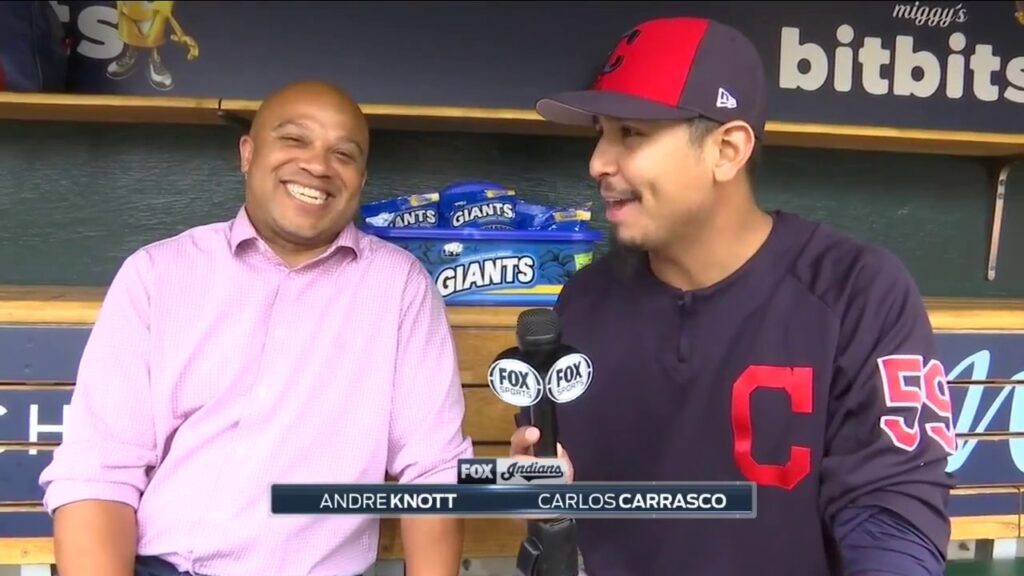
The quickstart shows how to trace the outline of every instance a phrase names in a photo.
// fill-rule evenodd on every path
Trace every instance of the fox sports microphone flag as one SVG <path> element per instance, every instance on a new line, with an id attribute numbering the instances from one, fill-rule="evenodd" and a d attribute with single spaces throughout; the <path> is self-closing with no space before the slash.
<path id="1" fill-rule="evenodd" d="M 272 485 L 272 514 L 327 514 L 396 517 L 415 515 L 433 515 L 511 517 L 532 516 L 682 518 L 756 518 L 756 493 L 752 483 L 590 483 L 534 485 L 520 484 L 406 484 Z"/>

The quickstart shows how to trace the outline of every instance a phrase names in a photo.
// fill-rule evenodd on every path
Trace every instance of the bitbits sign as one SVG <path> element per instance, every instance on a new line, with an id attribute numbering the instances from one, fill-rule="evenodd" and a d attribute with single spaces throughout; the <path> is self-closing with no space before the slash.
<path id="1" fill-rule="evenodd" d="M 857 34 L 853 26 L 842 24 L 836 30 L 835 38 L 838 43 L 831 60 L 824 46 L 801 39 L 801 29 L 793 27 L 782 27 L 779 69 L 779 87 L 788 90 L 818 91 L 831 76 L 833 90 L 844 94 L 854 90 L 854 78 L 860 78 L 859 89 L 871 96 L 895 96 L 925 98 L 941 96 L 951 99 L 971 98 L 981 102 L 995 102 L 1001 98 L 1017 104 L 1024 103 L 1024 56 L 1002 58 L 995 54 L 993 45 L 978 43 L 968 50 L 968 38 L 963 32 L 953 32 L 948 37 L 948 53 L 938 54 L 915 46 L 915 36 L 901 34 L 887 47 L 882 37 L 865 35 L 855 44 Z"/>
<path id="2" fill-rule="evenodd" d="M 864 2 L 852 11 L 838 10 L 817 20 L 794 14 L 778 18 L 780 26 L 773 32 L 772 50 L 761 52 L 777 84 L 771 96 L 772 120 L 809 121 L 808 114 L 821 114 L 827 123 L 1006 133 L 1024 133 L 1024 21 L 1016 4 L 1010 0 L 1003 2 Z"/>

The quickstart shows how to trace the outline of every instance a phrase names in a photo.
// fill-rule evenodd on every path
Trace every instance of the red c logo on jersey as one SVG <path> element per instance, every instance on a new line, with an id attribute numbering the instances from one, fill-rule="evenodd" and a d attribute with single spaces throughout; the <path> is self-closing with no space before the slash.
<path id="1" fill-rule="evenodd" d="M 811 414 L 813 406 L 813 369 L 808 367 L 784 367 L 753 365 L 748 367 L 734 383 L 732 393 L 732 422 L 734 437 L 734 458 L 740 470 L 747 479 L 761 485 L 775 486 L 791 490 L 811 472 L 811 448 L 791 445 L 789 460 L 783 465 L 760 464 L 752 457 L 752 439 L 753 435 L 750 398 L 753 392 L 759 388 L 783 389 L 789 396 L 791 408 L 794 413 Z"/>

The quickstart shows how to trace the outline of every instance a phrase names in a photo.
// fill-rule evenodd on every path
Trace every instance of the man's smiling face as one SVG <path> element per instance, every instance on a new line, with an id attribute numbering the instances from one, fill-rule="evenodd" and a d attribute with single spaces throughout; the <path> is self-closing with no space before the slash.
<path id="1" fill-rule="evenodd" d="M 366 164 L 369 141 L 368 129 L 361 111 L 346 96 L 320 84 L 303 84 L 285 90 L 269 99 L 254 121 L 252 129 L 240 142 L 241 166 L 246 176 L 246 210 L 256 229 L 275 250 L 306 251 L 326 247 L 355 218 L 366 176 Z"/>
<path id="2" fill-rule="evenodd" d="M 603 117 L 598 120 L 597 129 L 600 136 L 590 162 L 590 174 L 599 183 L 601 195 L 605 203 L 606 216 L 619 242 L 623 245 L 649 251 L 656 251 L 667 246 L 706 218 L 715 205 L 715 162 L 717 156 L 710 147 L 694 142 L 687 123 L 662 121 L 627 121 Z"/>

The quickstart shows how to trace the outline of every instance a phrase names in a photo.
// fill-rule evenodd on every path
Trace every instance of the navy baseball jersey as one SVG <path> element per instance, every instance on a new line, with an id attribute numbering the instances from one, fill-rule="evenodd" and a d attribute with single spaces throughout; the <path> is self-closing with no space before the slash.
<path id="1" fill-rule="evenodd" d="M 900 261 L 888 252 L 789 213 L 773 212 L 774 228 L 758 253 L 730 277 L 705 290 L 681 291 L 658 281 L 644 260 L 630 270 L 609 254 L 577 273 L 564 288 L 557 305 L 565 341 L 591 357 L 594 380 L 583 396 L 557 408 L 559 438 L 573 461 L 577 481 L 751 481 L 757 484 L 757 519 L 578 519 L 580 546 L 588 576 L 665 575 L 776 576 L 841 574 L 830 529 L 838 511 L 850 505 L 875 505 L 897 512 L 945 552 L 950 530 L 946 508 L 952 477 L 944 471 L 954 444 L 950 400 L 943 367 L 938 363 L 931 325 L 914 281 Z"/>

